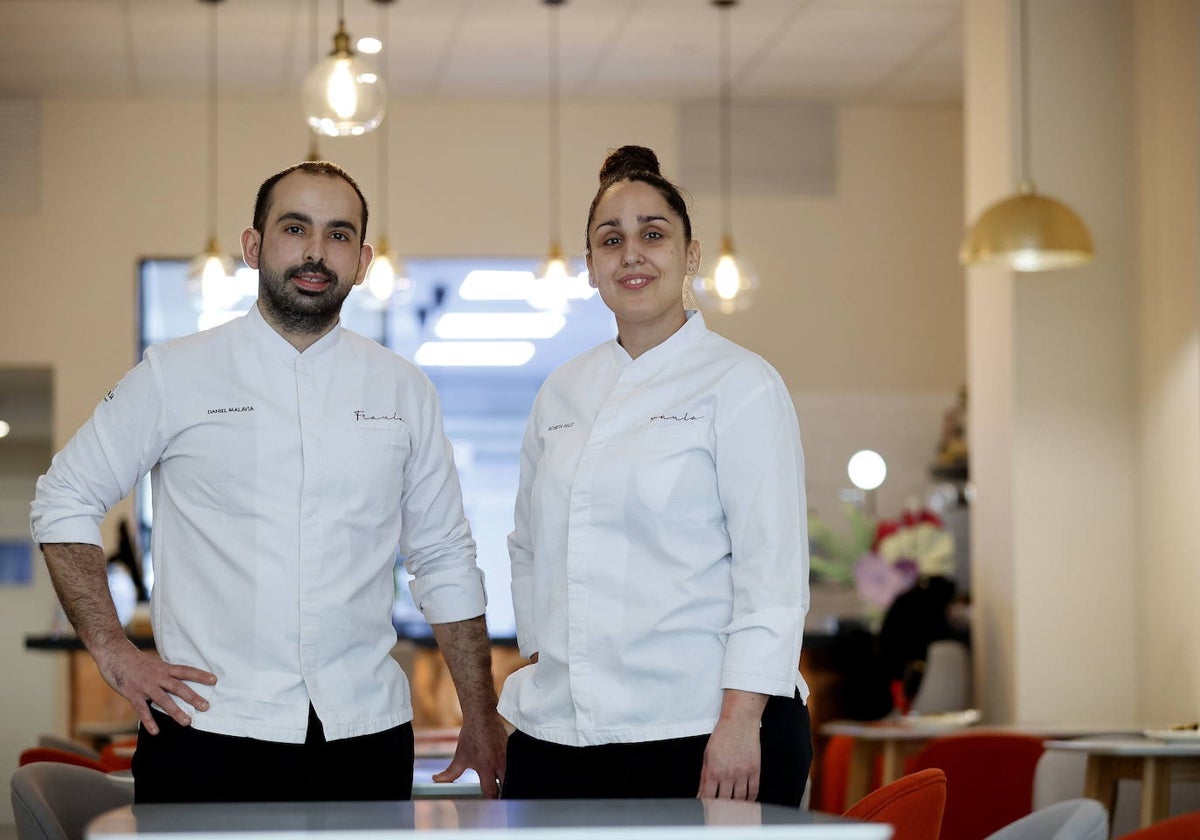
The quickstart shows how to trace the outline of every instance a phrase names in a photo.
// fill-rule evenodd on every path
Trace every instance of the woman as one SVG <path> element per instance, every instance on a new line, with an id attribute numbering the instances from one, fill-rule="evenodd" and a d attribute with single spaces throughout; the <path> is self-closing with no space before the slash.
<path id="1" fill-rule="evenodd" d="M 618 337 L 566 363 L 549 376 L 535 401 L 523 445 L 514 531 L 509 538 L 519 646 L 532 663 L 507 679 L 499 710 L 513 725 L 502 795 L 509 798 L 608 797 L 717 797 L 799 805 L 812 755 L 805 686 L 798 672 L 803 621 L 808 605 L 808 562 L 802 451 L 794 409 L 780 376 L 762 358 L 708 331 L 700 314 L 683 308 L 682 284 L 699 269 L 701 253 L 679 190 L 662 176 L 652 150 L 627 145 L 607 157 L 587 222 L 587 264 L 591 282 L 616 318 Z"/>

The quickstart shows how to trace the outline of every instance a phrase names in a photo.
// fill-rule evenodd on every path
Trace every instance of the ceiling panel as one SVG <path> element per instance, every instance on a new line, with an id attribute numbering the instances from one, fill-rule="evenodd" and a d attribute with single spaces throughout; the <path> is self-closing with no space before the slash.
<path id="1" fill-rule="evenodd" d="M 813 97 L 851 101 L 959 101 L 961 97 L 961 0 L 746 0 L 724 14 L 706 0 L 570 0 L 556 11 L 562 28 L 562 78 L 564 95 L 655 99 L 712 97 L 716 89 L 719 15 L 728 14 L 736 96 Z M 206 90 L 207 24 L 211 7 L 200 0 L 0 0 L 0 95 L 10 97 L 204 97 Z M 397 96 L 496 97 L 545 96 L 549 10 L 540 0 L 401 0 L 385 5 L 369 0 L 344 0 L 346 26 L 351 36 L 385 35 L 389 83 Z M 217 5 L 221 96 L 255 98 L 297 95 L 307 67 L 331 48 L 337 10 L 336 0 L 225 0 Z"/>

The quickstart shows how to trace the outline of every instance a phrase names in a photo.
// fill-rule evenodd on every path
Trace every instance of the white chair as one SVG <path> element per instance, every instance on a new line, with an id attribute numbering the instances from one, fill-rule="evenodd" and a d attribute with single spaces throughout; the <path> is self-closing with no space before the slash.
<path id="1" fill-rule="evenodd" d="M 94 769 L 53 761 L 40 761 L 18 767 L 11 779 L 11 798 L 18 840 L 83 840 L 88 821 L 105 812 L 134 802 L 134 785 L 112 779 L 105 773 Z"/>
<path id="2" fill-rule="evenodd" d="M 1084 798 L 1074 798 L 1051 804 L 1013 822 L 988 836 L 985 840 L 1108 840 L 1109 825 L 1106 810 L 1098 801 Z"/>
<path id="3" fill-rule="evenodd" d="M 911 705 L 912 712 L 924 714 L 966 710 L 972 707 L 970 654 L 965 644 L 957 640 L 945 639 L 929 643 L 921 683 Z"/>

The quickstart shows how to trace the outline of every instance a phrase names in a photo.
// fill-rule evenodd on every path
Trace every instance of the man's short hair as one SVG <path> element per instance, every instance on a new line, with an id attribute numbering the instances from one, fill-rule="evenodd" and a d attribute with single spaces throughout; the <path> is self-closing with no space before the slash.
<path id="1" fill-rule="evenodd" d="M 360 201 L 362 209 L 361 217 L 360 244 L 365 243 L 368 217 L 368 207 L 363 193 L 356 181 L 341 167 L 328 161 L 305 161 L 287 168 L 264 181 L 258 190 L 253 215 L 253 227 L 260 235 L 264 235 L 273 189 L 280 180 L 293 173 L 299 171 L 309 174 L 340 178 L 353 188 Z"/>

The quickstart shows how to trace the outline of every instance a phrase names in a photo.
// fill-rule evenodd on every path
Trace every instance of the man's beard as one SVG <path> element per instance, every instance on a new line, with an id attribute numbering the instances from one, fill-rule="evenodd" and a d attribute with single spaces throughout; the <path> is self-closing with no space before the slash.
<path id="1" fill-rule="evenodd" d="M 337 321 L 342 305 L 352 286 L 340 289 L 336 274 L 321 262 L 294 266 L 281 273 L 260 263 L 259 270 L 259 299 L 279 326 L 287 332 L 306 334 L 317 334 L 325 332 Z M 301 273 L 319 273 L 329 281 L 327 288 L 320 292 L 307 292 L 297 287 L 291 282 L 291 277 Z"/>

